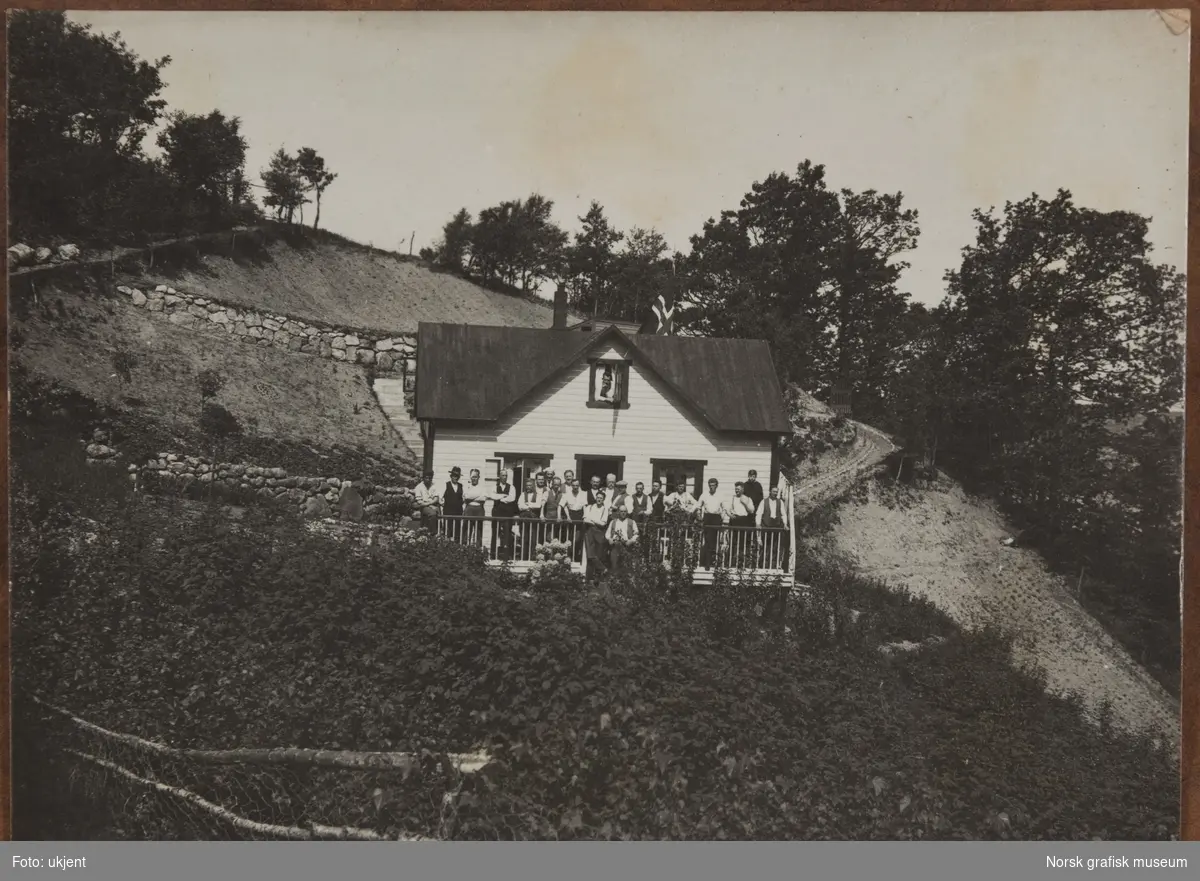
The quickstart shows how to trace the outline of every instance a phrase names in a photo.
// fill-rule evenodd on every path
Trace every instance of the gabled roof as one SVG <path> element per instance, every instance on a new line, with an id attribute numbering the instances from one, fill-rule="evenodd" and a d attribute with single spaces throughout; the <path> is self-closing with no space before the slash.
<path id="1" fill-rule="evenodd" d="M 722 431 L 790 433 L 791 427 L 784 408 L 782 390 L 775 373 L 768 345 L 765 341 L 648 335 L 629 335 L 613 325 L 592 333 L 564 330 L 421 323 L 418 330 L 417 415 L 418 419 L 492 422 L 501 418 L 523 400 L 545 387 L 607 338 L 621 341 L 630 349 L 635 359 L 663 382 L 713 428 Z"/>

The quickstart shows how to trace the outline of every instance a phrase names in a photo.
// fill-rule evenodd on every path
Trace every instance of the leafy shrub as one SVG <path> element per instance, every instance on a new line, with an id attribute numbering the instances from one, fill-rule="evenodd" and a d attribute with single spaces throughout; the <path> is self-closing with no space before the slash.
<path id="1" fill-rule="evenodd" d="M 198 427 L 206 434 L 218 438 L 226 438 L 242 434 L 242 426 L 235 416 L 220 404 L 206 403 L 203 408 Z"/>
<path id="2" fill-rule="evenodd" d="M 647 599 L 617 602 L 576 590 L 525 598 L 504 588 L 513 580 L 484 567 L 481 553 L 430 537 L 354 546 L 310 531 L 294 518 L 270 518 L 252 511 L 234 524 L 215 511 L 185 518 L 173 502 L 126 495 L 99 496 L 65 515 L 62 561 L 38 552 L 45 543 L 37 508 L 14 506 L 14 681 L 19 692 L 35 691 L 107 727 L 190 747 L 279 746 L 282 731 L 294 746 L 458 751 L 485 745 L 494 761 L 450 792 L 443 776 L 421 769 L 390 811 L 426 824 L 431 803 L 444 807 L 443 834 L 455 838 L 745 839 L 1012 838 L 1145 840 L 1166 837 L 1176 821 L 1176 768 L 1146 740 L 1097 729 L 1082 719 L 1078 704 L 1048 696 L 1042 682 L 1012 670 L 1002 639 L 955 632 L 938 648 L 896 661 L 867 648 L 892 630 L 916 637 L 946 624 L 906 598 L 887 599 L 849 574 L 806 572 L 838 602 L 880 622 L 873 637 L 856 636 L 851 626 L 819 643 L 798 626 L 820 617 L 814 606 L 791 609 L 792 639 L 754 637 L 755 600 L 722 582 L 709 600 L 691 591 L 672 602 L 614 580 L 613 591 Z M 48 583 L 59 587 L 52 607 L 34 601 Z M 712 637 L 717 615 L 735 620 Z M 93 540 L 71 542 L 86 527 Z"/>

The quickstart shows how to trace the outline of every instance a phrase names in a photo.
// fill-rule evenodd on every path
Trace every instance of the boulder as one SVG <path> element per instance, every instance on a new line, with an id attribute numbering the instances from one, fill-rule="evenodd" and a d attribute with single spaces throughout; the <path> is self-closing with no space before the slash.
<path id="1" fill-rule="evenodd" d="M 58 247 L 57 252 L 57 256 L 60 260 L 65 261 L 75 260 L 79 258 L 81 253 L 79 247 L 73 244 L 63 244 Z"/>
<path id="2" fill-rule="evenodd" d="M 385 352 L 391 350 L 394 344 L 392 340 L 390 338 L 386 339 L 382 339 L 375 342 L 374 347 L 375 351 L 380 352 Z"/>
<path id="3" fill-rule="evenodd" d="M 344 336 L 339 335 L 339 336 L 334 337 L 331 344 L 333 349 L 344 350 L 347 344 Z"/>
<path id="4" fill-rule="evenodd" d="M 35 257 L 35 252 L 33 248 L 22 243 L 17 243 L 8 248 L 8 258 L 11 266 L 16 267 L 29 264 L 33 262 Z"/>
<path id="5" fill-rule="evenodd" d="M 145 305 L 148 301 L 148 299 L 140 290 L 134 290 L 131 296 L 131 298 L 133 305 L 140 307 Z"/>
<path id="6" fill-rule="evenodd" d="M 269 318 L 265 318 L 262 322 L 263 326 L 272 331 L 276 331 L 280 330 L 282 326 L 281 323 Z"/>
<path id="7" fill-rule="evenodd" d="M 182 298 L 176 295 L 166 294 L 162 294 L 165 305 L 169 307 L 184 302 Z M 155 293 L 162 293 L 162 286 L 155 289 Z"/>
<path id="8" fill-rule="evenodd" d="M 229 324 L 229 319 L 224 311 L 219 311 L 210 313 L 209 318 L 210 322 L 218 324 L 227 325 Z"/>
<path id="9" fill-rule="evenodd" d="M 361 348 L 357 350 L 357 359 L 360 363 L 367 364 L 373 363 L 375 359 L 375 353 L 372 349 Z"/>
<path id="10" fill-rule="evenodd" d="M 393 357 L 386 352 L 381 352 L 376 355 L 376 363 L 381 371 L 391 371 L 393 364 Z"/>
<path id="11" fill-rule="evenodd" d="M 361 343 L 358 337 L 352 334 L 347 334 L 345 337 L 345 343 L 347 347 L 358 347 Z"/>
<path id="12" fill-rule="evenodd" d="M 34 254 L 34 261 L 38 264 L 44 264 L 50 261 L 50 260 L 53 255 L 52 249 L 45 247 L 37 249 Z"/>
<path id="13" fill-rule="evenodd" d="M 155 287 L 155 291 L 166 294 L 170 293 L 171 289 L 165 284 L 161 284 Z"/>

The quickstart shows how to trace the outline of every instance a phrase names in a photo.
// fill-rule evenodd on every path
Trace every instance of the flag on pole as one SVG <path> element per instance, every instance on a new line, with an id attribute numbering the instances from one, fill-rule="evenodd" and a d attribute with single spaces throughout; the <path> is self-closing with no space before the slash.
<path id="1" fill-rule="evenodd" d="M 661 292 L 651 306 L 651 311 L 639 332 L 647 334 L 673 334 L 673 321 L 676 307 L 674 289 L 674 261 L 672 261 L 672 277 L 662 293 Z"/>

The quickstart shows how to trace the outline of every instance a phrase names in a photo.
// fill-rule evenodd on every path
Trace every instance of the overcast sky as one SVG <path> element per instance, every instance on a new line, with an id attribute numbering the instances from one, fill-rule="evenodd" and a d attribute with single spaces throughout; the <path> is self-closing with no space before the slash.
<path id="1" fill-rule="evenodd" d="M 600 201 L 617 227 L 656 227 L 672 247 L 685 250 L 706 219 L 736 205 L 753 182 L 809 159 L 825 165 L 832 186 L 904 192 L 906 204 L 919 210 L 922 235 L 902 284 L 919 301 L 940 300 L 944 274 L 975 235 L 970 211 L 1067 187 L 1084 206 L 1149 214 L 1158 259 L 1184 267 L 1186 246 L 1188 36 L 1174 36 L 1154 11 L 1059 13 L 263 13 L 91 12 L 72 15 L 106 32 L 117 30 L 142 57 L 172 56 L 164 95 L 172 109 L 239 116 L 250 144 L 247 169 L 256 174 L 277 147 L 313 146 L 340 176 L 322 200 L 322 227 L 394 250 L 415 231 L 415 250 L 436 239 L 444 222 L 459 208 L 478 209 L 537 191 L 554 200 L 556 221 L 573 232 L 592 198 Z"/>

